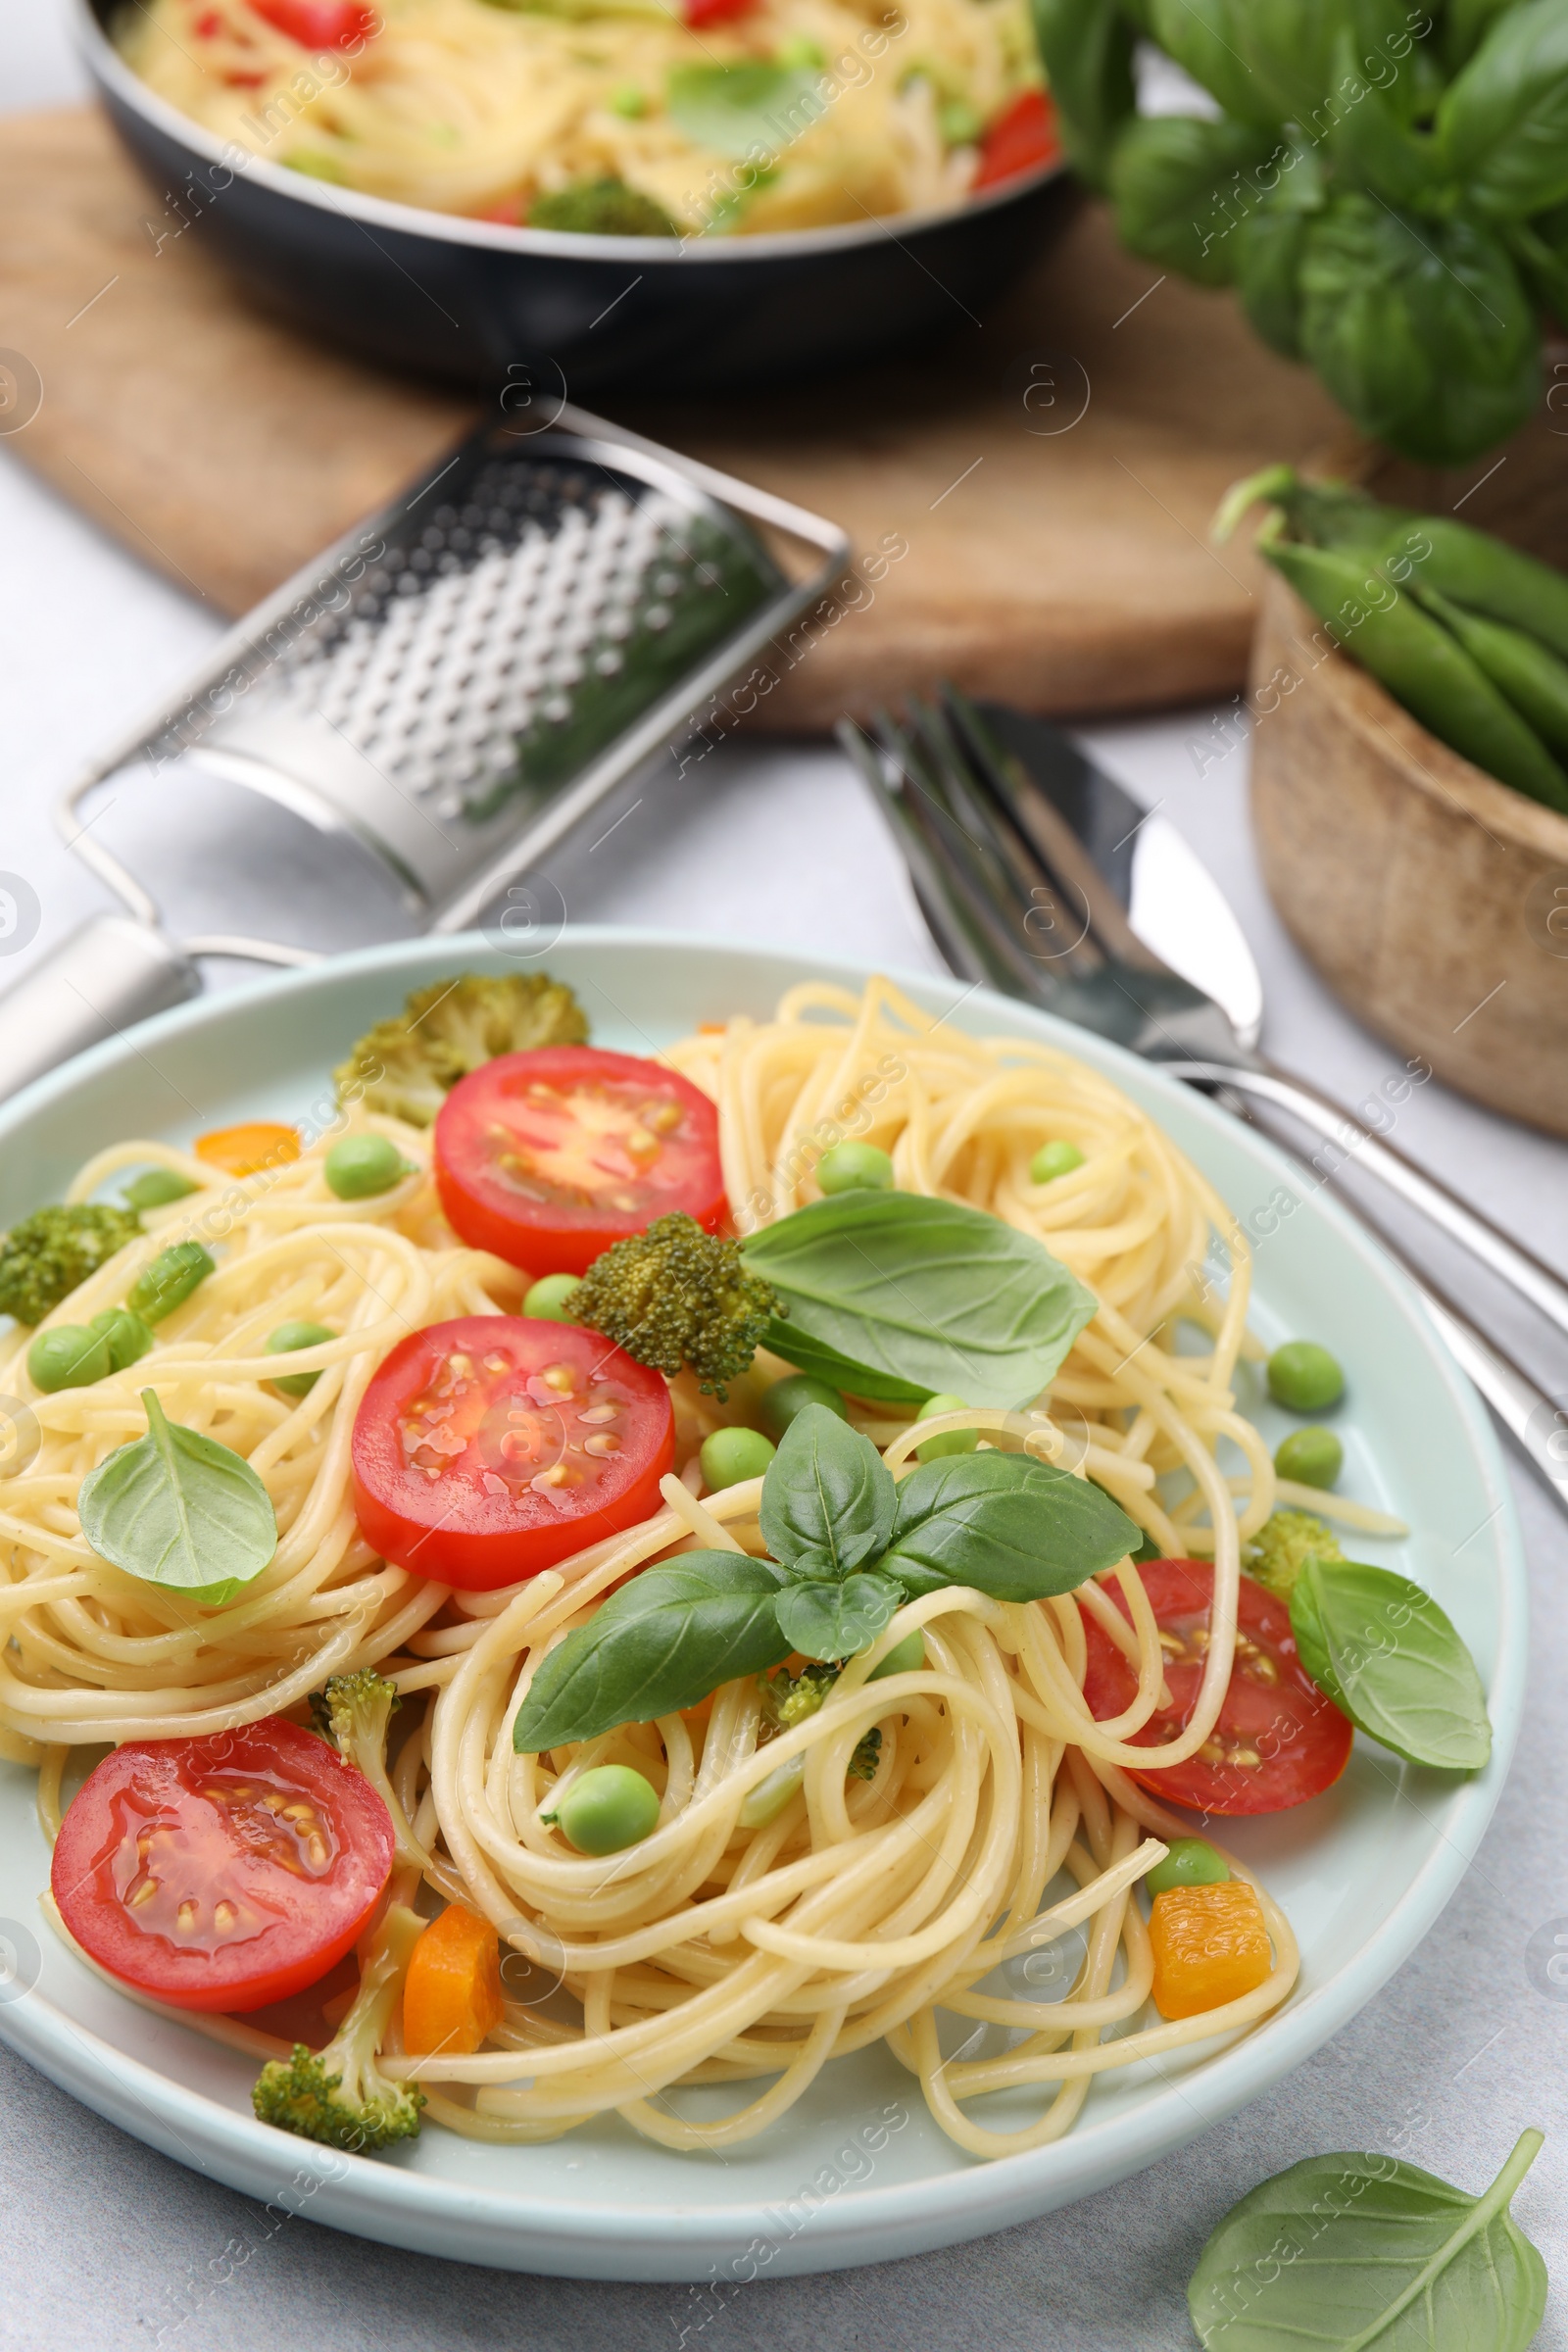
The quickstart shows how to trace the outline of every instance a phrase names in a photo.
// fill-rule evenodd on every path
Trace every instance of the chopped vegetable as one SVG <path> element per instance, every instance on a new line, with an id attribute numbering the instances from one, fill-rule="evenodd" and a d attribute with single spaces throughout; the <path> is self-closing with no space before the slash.
<path id="1" fill-rule="evenodd" d="M 570 990 L 542 973 L 494 975 L 466 974 L 435 982 L 409 995 L 402 1014 L 381 1022 L 362 1037 L 334 1073 L 339 1102 L 358 1100 L 371 1112 L 398 1117 L 416 1127 L 431 1126 L 451 1088 L 465 1075 L 502 1054 L 586 1040 L 588 1023 Z"/>
<path id="2" fill-rule="evenodd" d="M 119 1307 L 104 1310 L 90 1318 L 87 1328 L 107 1341 L 111 1358 L 111 1370 L 119 1372 L 138 1360 L 155 1345 L 154 1334 L 141 1317 L 127 1308 Z"/>
<path id="3" fill-rule="evenodd" d="M 128 1295 L 127 1306 L 149 1326 L 160 1322 L 181 1305 L 216 1269 L 216 1262 L 204 1247 L 192 1240 L 170 1246 L 145 1267 Z"/>
<path id="4" fill-rule="evenodd" d="M 418 2134 L 424 2096 L 416 2085 L 390 2081 L 376 2065 L 416 1947 L 426 1925 L 413 1910 L 394 1904 L 377 1929 L 355 2000 L 329 2045 L 318 2054 L 297 2042 L 288 2061 L 270 2061 L 253 2088 L 253 2108 L 260 2121 L 347 2152 L 367 2153 Z"/>
<path id="5" fill-rule="evenodd" d="M 403 1992 L 403 2041 L 412 2055 L 467 2055 L 476 2051 L 504 2018 L 498 1932 L 492 1924 L 459 1903 L 451 1903 L 424 1931 L 414 1949 Z"/>
<path id="6" fill-rule="evenodd" d="M 539 1816 L 544 1823 L 558 1825 L 568 1841 L 581 1852 L 596 1856 L 616 1852 L 647 1838 L 658 1825 L 661 1798 L 645 1776 L 628 1766 L 605 1765 L 591 1769 L 571 1781 L 553 1811 Z"/>
<path id="7" fill-rule="evenodd" d="M 810 1405 L 819 1405 L 848 1421 L 848 1407 L 841 1393 L 813 1375 L 796 1372 L 769 1386 L 762 1399 L 761 1414 L 776 1438 L 782 1438 L 796 1417 Z"/>
<path id="8" fill-rule="evenodd" d="M 1154 1896 L 1150 1924 L 1154 1964 L 1152 1997 L 1161 2016 L 1172 2021 L 1200 2014 L 1245 1996 L 1265 1982 L 1271 1971 L 1270 1945 L 1260 1902 L 1250 1884 L 1230 1879 L 1224 1883 L 1175 1886 Z"/>
<path id="9" fill-rule="evenodd" d="M 322 1691 L 311 1693 L 311 1710 L 318 1730 L 374 1788 L 386 1809 L 397 1840 L 397 1865 L 422 1867 L 426 1858 L 414 1837 L 386 1770 L 386 1746 L 391 1715 L 401 1703 L 396 1685 L 371 1667 L 329 1678 Z"/>
<path id="10" fill-rule="evenodd" d="M 251 7 L 269 24 L 315 54 L 333 48 L 346 49 L 373 38 L 382 26 L 376 11 L 364 0 L 250 0 Z"/>
<path id="11" fill-rule="evenodd" d="M 922 1463 L 950 1456 L 976 1451 L 980 1443 L 978 1430 L 971 1428 L 941 1433 L 921 1443 L 915 1449 L 917 1457 Z M 928 1398 L 918 1409 L 916 1420 L 924 1420 L 966 1409 L 965 1400 L 956 1395 L 940 1394 Z"/>
<path id="12" fill-rule="evenodd" d="M 851 1191 L 891 1189 L 896 1181 L 893 1161 L 886 1152 L 866 1143 L 851 1140 L 833 1147 L 821 1155 L 812 1172 L 823 1195 L 832 1196 Z"/>
<path id="13" fill-rule="evenodd" d="M 339 1200 L 350 1200 L 375 1197 L 391 1189 L 410 1172 L 410 1165 L 390 1140 L 378 1134 L 368 1133 L 342 1138 L 329 1149 L 322 1168 L 328 1188 Z"/>
<path id="14" fill-rule="evenodd" d="M 249 1122 L 202 1134 L 192 1147 L 194 1156 L 231 1175 L 243 1177 L 296 1161 L 300 1156 L 301 1139 L 296 1127 L 274 1122 Z"/>
<path id="15" fill-rule="evenodd" d="M 127 1209 L 137 1214 L 189 1196 L 199 1187 L 172 1169 L 159 1166 L 147 1169 L 124 1187 L 122 1198 Z"/>
<path id="16" fill-rule="evenodd" d="M 37 1325 L 74 1290 L 140 1232 L 139 1217 L 131 1211 L 91 1203 L 47 1206 L 19 1221 L 0 1244 L 0 1313 L 11 1314 L 22 1324 Z"/>
<path id="17" fill-rule="evenodd" d="M 323 1325 L 312 1321 L 292 1320 L 278 1326 L 270 1335 L 265 1345 L 269 1354 L 290 1352 L 316 1346 L 339 1336 Z M 318 1371 L 273 1375 L 271 1385 L 286 1395 L 300 1398 L 309 1394 L 320 1375 Z"/>
<path id="18" fill-rule="evenodd" d="M 528 213 L 528 226 L 576 234 L 636 237 L 674 237 L 678 232 L 672 219 L 656 201 L 612 176 L 581 182 L 536 197 Z"/>
<path id="19" fill-rule="evenodd" d="M 710 1492 L 718 1493 L 727 1488 L 763 1475 L 776 1452 L 769 1439 L 747 1427 L 728 1427 L 712 1432 L 703 1443 L 700 1459 L 704 1482 Z"/>
<path id="20" fill-rule="evenodd" d="M 1165 1857 L 1149 1872 L 1145 1882 L 1152 1898 L 1176 1887 L 1228 1883 L 1232 1875 L 1222 1856 L 1206 1840 L 1194 1837 L 1171 1838 Z"/>
<path id="21" fill-rule="evenodd" d="M 1044 1185 L 1073 1171 L 1084 1164 L 1084 1153 L 1067 1139 L 1054 1139 L 1040 1147 L 1029 1161 L 1029 1177 L 1032 1184 Z"/>
<path id="22" fill-rule="evenodd" d="M 820 1662 L 807 1662 L 794 1676 L 784 1669 L 762 1685 L 764 1705 L 769 1720 L 781 1732 L 789 1730 L 819 1712 L 840 1677 L 841 1668 Z M 867 1782 L 875 1779 L 882 1742 L 881 1731 L 873 1726 L 857 1742 L 847 1767 L 848 1776 Z"/>
<path id="23" fill-rule="evenodd" d="M 1310 1513 L 1289 1508 L 1273 1512 L 1251 1544 L 1244 1548 L 1244 1562 L 1249 1576 L 1283 1600 L 1289 1601 L 1300 1569 L 1309 1558 L 1343 1560 L 1344 1552 L 1328 1524 Z"/>
<path id="24" fill-rule="evenodd" d="M 575 1320 L 604 1333 L 635 1359 L 672 1377 L 688 1362 L 705 1392 L 725 1397 L 728 1384 L 749 1369 L 763 1331 L 780 1307 L 773 1286 L 749 1268 L 738 1243 L 705 1232 L 692 1215 L 676 1212 L 654 1220 L 643 1233 L 619 1242 L 594 1260 L 571 1298 Z"/>
<path id="25" fill-rule="evenodd" d="M 1307 1340 L 1284 1343 L 1271 1353 L 1267 1367 L 1268 1390 L 1275 1401 L 1295 1412 L 1321 1412 L 1338 1403 L 1345 1393 L 1345 1376 L 1338 1361 L 1327 1348 Z"/>
<path id="26" fill-rule="evenodd" d="M 38 1334 L 27 1351 L 27 1372 L 35 1387 L 45 1394 L 92 1384 L 108 1376 L 114 1365 L 108 1338 L 89 1328 L 60 1324 Z"/>
<path id="27" fill-rule="evenodd" d="M 524 1296 L 522 1309 L 524 1317 L 569 1323 L 578 1320 L 571 1305 L 582 1277 L 566 1273 L 547 1275 L 532 1285 Z"/>
<path id="28" fill-rule="evenodd" d="M 1022 93 L 984 132 L 979 165 L 972 185 L 976 193 L 1057 159 L 1061 151 L 1054 107 L 1048 93 L 1033 88 Z M 972 138 L 979 125 L 972 120 L 963 125 L 964 136 Z"/>
<path id="29" fill-rule="evenodd" d="M 1344 1458 L 1343 1445 L 1334 1432 L 1319 1426 L 1309 1426 L 1291 1433 L 1275 1450 L 1274 1465 L 1279 1477 L 1292 1483 L 1331 1490 L 1340 1474 Z"/>

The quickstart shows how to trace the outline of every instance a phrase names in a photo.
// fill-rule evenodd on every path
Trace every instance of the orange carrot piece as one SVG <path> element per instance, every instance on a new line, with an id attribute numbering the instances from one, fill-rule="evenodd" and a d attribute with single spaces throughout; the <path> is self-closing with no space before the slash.
<path id="1" fill-rule="evenodd" d="M 1152 2000 L 1166 2020 L 1184 2019 L 1219 2007 L 1258 1987 L 1271 1973 L 1270 1943 L 1256 1891 L 1242 1880 L 1170 1888 L 1154 1896 L 1150 1925 L 1153 1953 Z"/>
<path id="2" fill-rule="evenodd" d="M 498 1933 L 491 1923 L 453 1903 L 424 1930 L 415 1947 L 404 1988 L 403 2029 L 405 2047 L 411 2055 L 470 2054 L 477 2050 L 503 2017 Z"/>
<path id="3" fill-rule="evenodd" d="M 281 1123 L 259 1121 L 208 1132 L 197 1139 L 192 1149 L 196 1156 L 229 1174 L 246 1176 L 299 1159 L 302 1142 L 296 1128 Z"/>

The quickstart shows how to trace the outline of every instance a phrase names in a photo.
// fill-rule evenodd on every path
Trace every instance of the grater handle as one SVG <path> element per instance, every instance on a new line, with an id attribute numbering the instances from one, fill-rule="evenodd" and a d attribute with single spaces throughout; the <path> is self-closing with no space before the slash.
<path id="1" fill-rule="evenodd" d="M 199 994 L 201 978 L 189 959 L 153 928 L 125 916 L 101 914 L 74 931 L 0 998 L 0 1101 L 131 1024 Z"/>

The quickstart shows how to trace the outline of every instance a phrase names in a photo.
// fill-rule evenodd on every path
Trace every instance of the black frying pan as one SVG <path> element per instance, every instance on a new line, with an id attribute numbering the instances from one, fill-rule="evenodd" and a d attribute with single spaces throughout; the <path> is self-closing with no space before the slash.
<path id="1" fill-rule="evenodd" d="M 595 237 L 501 226 L 416 209 L 317 181 L 260 158 L 235 171 L 220 141 L 155 96 L 123 64 L 104 31 L 117 0 L 76 0 L 86 62 L 120 135 L 168 208 L 169 231 L 200 213 L 202 237 L 253 290 L 306 330 L 390 365 L 480 389 L 514 377 L 513 403 L 548 420 L 552 399 L 615 389 L 648 393 L 710 391 L 742 382 L 818 374 L 894 348 L 944 339 L 984 313 L 1068 213 L 1070 184 L 1061 165 L 1046 166 L 979 198 L 955 214 L 683 245 L 669 239 Z"/>

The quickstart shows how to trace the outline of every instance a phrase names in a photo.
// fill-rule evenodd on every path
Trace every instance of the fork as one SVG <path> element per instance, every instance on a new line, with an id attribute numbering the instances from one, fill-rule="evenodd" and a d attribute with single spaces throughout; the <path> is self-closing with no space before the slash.
<path id="1" fill-rule="evenodd" d="M 846 719 L 836 735 L 887 816 L 932 936 L 952 968 L 1119 1043 L 1239 1110 L 1242 1096 L 1289 1112 L 1384 1180 L 1568 1334 L 1568 1288 L 1556 1274 L 1325 1095 L 1268 1063 L 1214 1000 L 1173 971 L 1136 935 L 1115 893 L 1067 820 L 975 705 L 950 687 L 936 702 L 912 698 L 900 717 L 878 710 L 870 736 Z M 1449 1350 L 1568 1508 L 1568 1419 L 1370 1219 L 1361 1218 L 1415 1283 Z M 1053 941 L 1066 906 L 1073 906 L 1078 935 Z"/>

